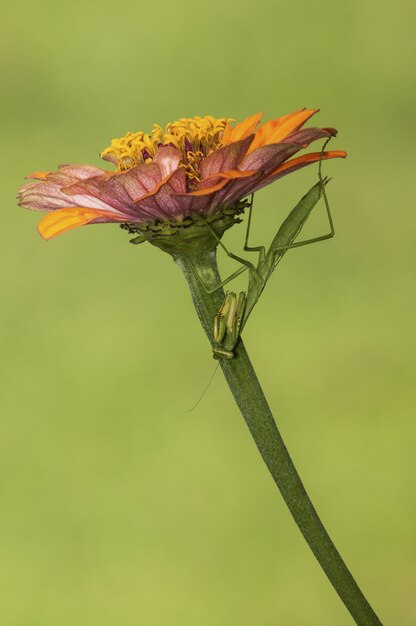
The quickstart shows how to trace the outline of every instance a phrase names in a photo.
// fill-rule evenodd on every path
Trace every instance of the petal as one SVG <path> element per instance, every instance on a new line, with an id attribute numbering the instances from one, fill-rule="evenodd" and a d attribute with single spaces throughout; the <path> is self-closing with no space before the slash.
<path id="1" fill-rule="evenodd" d="M 117 173 L 109 178 L 108 185 L 108 192 L 116 195 L 119 190 L 123 189 L 133 204 L 140 197 L 152 192 L 161 181 L 162 177 L 159 166 L 153 163 L 148 164 L 140 164 L 129 170 L 124 172 Z M 102 184 L 99 189 L 106 188 L 106 180 Z"/>
<path id="2" fill-rule="evenodd" d="M 148 164 L 140 164 L 126 171 L 111 173 L 107 172 L 105 176 L 94 177 L 63 189 L 64 192 L 73 198 L 75 193 L 80 195 L 77 197 L 85 197 L 101 199 L 111 206 L 115 209 L 126 214 L 127 218 L 133 219 L 138 216 L 137 212 L 136 201 L 140 198 L 154 191 L 161 180 L 160 168 L 157 164 L 152 163 Z M 147 214 L 147 218 L 152 217 Z"/>
<path id="3" fill-rule="evenodd" d="M 240 165 L 240 170 L 262 170 L 264 175 L 273 170 L 298 151 L 306 147 L 312 142 L 319 139 L 333 136 L 327 129 L 313 128 L 308 128 L 289 135 L 283 142 L 262 146 L 251 152 L 245 157 Z"/>
<path id="4" fill-rule="evenodd" d="M 101 198 L 96 198 L 85 193 L 68 196 L 57 184 L 46 181 L 28 184 L 21 188 L 19 192 L 19 205 L 25 208 L 29 208 L 35 210 L 44 210 L 51 211 L 59 209 L 77 206 L 86 208 L 110 211 L 115 212 L 116 208 L 112 206 Z"/>
<path id="5" fill-rule="evenodd" d="M 254 190 L 258 182 L 262 177 L 262 172 L 256 172 L 245 179 L 235 179 L 222 191 L 219 198 L 221 206 L 227 207 L 232 206 L 236 202 L 251 194 Z"/>
<path id="6" fill-rule="evenodd" d="M 61 192 L 58 186 L 45 183 L 32 183 L 21 188 L 19 192 L 19 206 L 35 210 L 45 210 L 49 211 L 76 205 L 83 206 L 82 200 L 78 197 L 69 199 L 67 195 Z M 112 210 L 110 206 L 94 201 L 84 196 L 85 202 L 89 208 Z"/>
<path id="7" fill-rule="evenodd" d="M 46 178 L 51 172 L 47 171 L 36 171 L 38 172 L 34 172 L 25 176 L 26 179 L 33 179 L 42 180 Z"/>
<path id="8" fill-rule="evenodd" d="M 20 205 L 32 209 L 53 211 L 65 208 L 79 207 L 85 209 L 102 210 L 112 213 L 115 221 L 136 221 L 154 219 L 160 217 L 160 210 L 155 216 L 153 212 L 146 211 L 143 207 L 138 211 L 135 200 L 152 192 L 161 181 L 161 166 L 152 162 L 151 164 L 141 164 L 127 171 L 121 172 L 108 172 L 92 166 L 64 165 L 58 171 L 50 174 L 43 180 L 25 185 L 20 191 Z M 166 162 L 163 166 L 170 167 L 175 158 L 171 152 L 165 156 L 169 158 L 169 166 Z M 184 186 L 177 191 L 186 190 Z"/>
<path id="9" fill-rule="evenodd" d="M 201 164 L 201 174 L 203 179 L 219 172 L 227 171 L 237 169 L 237 168 L 247 152 L 254 135 L 250 135 L 244 139 L 222 147 L 214 151 L 203 160 Z"/>
<path id="10" fill-rule="evenodd" d="M 49 212 L 44 216 L 38 225 L 38 230 L 42 237 L 47 240 L 67 231 L 87 224 L 98 218 L 105 218 L 105 221 L 123 221 L 121 220 L 114 220 L 114 216 L 110 213 L 103 211 L 99 211 L 86 208 L 76 207 L 72 207 Z"/>
<path id="11" fill-rule="evenodd" d="M 240 166 L 241 171 L 251 170 L 260 170 L 265 173 L 273 169 L 282 163 L 291 156 L 301 149 L 301 146 L 284 143 L 278 143 L 280 144 L 275 144 L 263 146 L 252 152 L 246 156 Z"/>
<path id="12" fill-rule="evenodd" d="M 309 153 L 285 162 L 279 166 L 266 176 L 262 178 L 252 191 L 256 191 L 265 186 L 268 185 L 286 175 L 313 163 L 319 162 L 321 159 L 325 160 L 333 158 L 344 158 L 348 155 L 345 151 L 337 150 L 333 150 L 333 151 Z"/>
<path id="13" fill-rule="evenodd" d="M 310 143 L 319 139 L 324 138 L 328 138 L 332 137 L 336 135 L 336 130 L 332 129 L 315 127 L 310 127 L 305 129 L 299 130 L 287 136 L 281 143 L 295 144 L 303 148 L 307 147 Z"/>
<path id="14" fill-rule="evenodd" d="M 241 178 L 246 178 L 251 175 L 255 173 L 255 171 L 251 171 L 229 170 L 229 171 L 212 174 L 206 178 L 202 180 L 199 184 L 198 191 L 211 187 L 219 183 L 221 179 L 226 179 L 231 180 Z M 197 192 L 188 192 L 192 194 Z"/>
<path id="15" fill-rule="evenodd" d="M 325 161 L 328 159 L 334 159 L 338 158 L 345 159 L 347 153 L 343 150 L 328 150 L 328 152 L 310 152 L 301 156 L 284 163 L 271 172 L 268 177 L 273 177 L 277 174 L 293 172 L 312 163 L 318 163 L 320 160 Z"/>
<path id="16" fill-rule="evenodd" d="M 296 131 L 308 121 L 314 114 L 318 112 L 318 109 L 312 109 L 310 110 L 306 109 L 294 113 L 284 120 L 278 125 L 270 135 L 268 139 L 268 143 L 273 143 L 282 141 L 290 134 Z"/>
<path id="17" fill-rule="evenodd" d="M 258 172 L 246 179 L 236 179 L 231 182 L 221 190 L 217 191 L 215 196 L 216 206 L 222 206 L 226 207 L 231 206 L 237 201 L 251 194 L 265 186 L 290 173 L 306 166 L 312 163 L 319 162 L 321 156 L 321 152 L 307 154 L 285 162 L 278 167 L 266 176 L 262 172 Z M 322 155 L 322 160 L 334 158 L 345 158 L 348 153 L 338 150 L 324 152 Z"/>
<path id="18" fill-rule="evenodd" d="M 182 220 L 187 214 L 184 210 L 183 204 L 179 196 L 185 193 L 186 187 L 186 173 L 184 168 L 179 168 L 170 175 L 170 176 L 159 182 L 152 191 L 136 200 L 135 205 L 138 214 L 143 211 L 151 215 L 155 219 L 163 220 L 168 219 Z"/>
<path id="19" fill-rule="evenodd" d="M 82 180 L 108 173 L 101 168 L 89 165 L 65 164 L 59 166 L 59 173 L 67 176 L 71 176 L 77 179 Z"/>
<path id="20" fill-rule="evenodd" d="M 260 175 L 258 172 L 245 172 L 243 177 L 240 171 L 236 177 L 232 177 L 232 173 L 225 173 L 223 180 L 214 185 L 196 191 L 183 194 L 178 194 L 183 208 L 187 215 L 194 213 L 205 215 L 209 215 L 213 213 L 220 207 L 224 208 L 232 203 L 227 199 L 231 194 L 234 199 L 244 197 L 245 193 L 239 193 L 238 190 L 249 188 L 253 187 Z"/>
<path id="21" fill-rule="evenodd" d="M 223 188 L 228 181 L 238 179 L 247 178 L 258 172 L 253 171 L 249 171 L 229 170 L 231 171 L 214 174 L 202 181 L 198 189 L 194 191 L 183 193 L 178 193 L 174 195 L 184 197 L 201 196 L 206 195 Z"/>
<path id="22" fill-rule="evenodd" d="M 245 138 L 252 134 L 255 130 L 259 123 L 263 114 L 264 113 L 259 112 L 247 118 L 232 128 L 227 124 L 222 137 L 222 141 L 223 145 L 231 143 Z"/>
<path id="23" fill-rule="evenodd" d="M 153 162 L 158 165 L 161 173 L 161 177 L 165 178 L 178 168 L 182 157 L 181 152 L 175 148 L 171 146 L 164 146 L 159 148 Z"/>
<path id="24" fill-rule="evenodd" d="M 255 137 L 248 151 L 250 152 L 259 147 L 273 143 L 277 143 L 281 141 L 291 133 L 297 130 L 319 110 L 315 109 L 301 109 L 266 123 L 261 126 L 256 133 Z"/>
<path id="25" fill-rule="evenodd" d="M 228 170 L 230 171 L 222 172 L 217 173 L 219 174 L 213 174 L 209 177 L 208 178 L 210 179 L 219 176 L 217 177 L 229 179 L 244 178 L 251 175 L 255 173 L 254 171 L 253 171 Z"/>
<path id="26" fill-rule="evenodd" d="M 186 216 L 193 214 L 207 215 L 214 211 L 220 205 L 219 198 L 219 191 L 231 182 L 225 179 L 213 187 L 202 190 L 202 193 L 194 195 L 193 193 L 178 194 L 178 198 L 184 214 Z"/>
<path id="27" fill-rule="evenodd" d="M 231 135 L 232 129 L 229 123 L 227 122 L 224 129 L 221 140 L 222 144 L 225 145 L 229 143 L 230 142 L 229 139 Z"/>
<path id="28" fill-rule="evenodd" d="M 225 178 L 219 182 L 214 185 L 208 186 L 210 187 L 202 188 L 182 195 L 186 197 L 201 196 L 208 195 L 223 188 L 229 181 L 229 179 Z"/>
<path id="29" fill-rule="evenodd" d="M 89 208 L 108 210 L 113 210 L 113 208 L 100 199 L 96 200 L 90 200 L 92 198 L 80 197 L 69 199 L 67 195 L 62 191 L 62 187 L 79 183 L 84 179 L 100 174 L 102 176 L 106 174 L 105 170 L 87 165 L 66 165 L 60 167 L 59 171 L 49 173 L 37 182 L 24 185 L 19 191 L 19 202 L 20 206 L 36 210 L 54 210 L 71 206 L 79 206 Z"/>
<path id="30" fill-rule="evenodd" d="M 294 171 L 306 165 L 317 162 L 322 158 L 322 160 L 326 160 L 332 158 L 344 158 L 348 155 L 345 151 L 337 150 L 332 151 L 309 153 L 285 162 L 270 173 L 269 176 L 274 176 L 279 173 L 283 172 L 287 170 Z"/>

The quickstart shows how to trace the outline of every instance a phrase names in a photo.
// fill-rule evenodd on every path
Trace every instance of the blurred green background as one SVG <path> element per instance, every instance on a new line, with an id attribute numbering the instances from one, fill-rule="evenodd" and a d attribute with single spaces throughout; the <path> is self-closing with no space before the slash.
<path id="1" fill-rule="evenodd" d="M 209 347 L 194 313 L 185 282 L 170 258 L 148 245 L 134 247 L 116 225 L 86 227 L 45 243 L 35 231 L 40 215 L 16 207 L 15 196 L 25 174 L 64 162 L 100 164 L 99 151 L 125 132 L 192 115 L 232 116 L 239 120 L 261 109 L 267 120 L 302 106 L 322 108 L 315 123 L 340 129 L 331 147 L 348 150 L 349 159 L 325 163 L 324 172 L 334 178 L 328 189 L 337 231 L 335 240 L 288 253 L 273 278 L 245 332 L 246 344 L 286 441 L 315 504 L 342 554 L 386 625 L 416 624 L 415 587 L 415 284 L 416 266 L 414 186 L 415 86 L 413 73 L 415 4 L 404 0 L 394 3 L 281 1 L 186 3 L 151 2 L 23 2 L 9 3 L 1 23 L 1 183 L 2 274 L 0 408 L 0 622 L 6 626 L 345 626 L 352 621 L 301 538 L 259 456 L 219 371 L 200 405 L 190 413 L 214 369 Z M 312 166 L 257 194 L 253 241 L 266 244 L 296 200 L 317 180 Z M 308 224 L 308 234 L 319 234 L 326 228 L 321 206 Z M 241 252 L 243 225 L 226 235 L 227 246 Z M 224 273 L 235 266 L 220 258 Z"/>

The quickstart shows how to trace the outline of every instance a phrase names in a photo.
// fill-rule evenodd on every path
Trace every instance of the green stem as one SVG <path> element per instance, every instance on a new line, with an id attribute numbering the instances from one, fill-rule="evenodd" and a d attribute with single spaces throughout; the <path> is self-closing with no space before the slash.
<path id="1" fill-rule="evenodd" d="M 380 626 L 381 622 L 367 601 L 330 538 L 317 513 L 305 489 L 279 432 L 243 343 L 240 341 L 235 351 L 235 358 L 228 360 L 221 358 L 220 362 L 225 377 L 255 442 L 258 449 L 302 534 L 336 591 L 358 626 Z M 220 278 L 217 266 L 215 251 L 197 250 L 193 249 L 186 254 L 173 254 L 174 258 L 186 277 L 192 296 L 193 302 L 203 327 L 212 345 L 213 318 L 220 308 L 224 296 L 221 289 L 210 294 L 204 288 L 195 272 L 197 270 L 207 288 L 212 288 L 219 284 Z"/>

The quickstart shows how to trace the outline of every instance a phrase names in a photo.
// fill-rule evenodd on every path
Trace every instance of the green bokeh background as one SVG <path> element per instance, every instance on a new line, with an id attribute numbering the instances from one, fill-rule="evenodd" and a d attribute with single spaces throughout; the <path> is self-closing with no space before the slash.
<path id="1" fill-rule="evenodd" d="M 113 137 L 185 116 L 208 114 L 241 118 L 263 109 L 267 120 L 302 106 L 322 108 L 316 124 L 340 129 L 332 147 L 349 150 L 349 159 L 325 163 L 325 173 L 334 177 L 328 189 L 337 231 L 335 240 L 288 253 L 273 278 L 245 332 L 246 343 L 280 427 L 314 502 L 341 552 L 385 624 L 408 626 L 415 623 L 415 286 L 416 266 L 414 186 L 415 86 L 413 71 L 415 4 L 409 0 L 382 4 L 374 1 L 284 3 L 279 1 L 187 3 L 151 2 L 23 2 L 9 3 L 1 24 L 1 260 L 2 274 L 0 408 L 0 622 L 7 626 L 345 626 L 352 622 L 301 538 L 259 456 L 219 372 L 198 407 L 190 413 L 214 369 L 209 347 L 192 308 L 185 282 L 170 258 L 150 246 L 128 246 L 128 236 L 112 224 L 83 228 L 46 243 L 35 231 L 39 215 L 15 207 L 15 196 L 26 172 L 54 168 L 61 162 L 100 164 L 98 153 Z M 289 209 L 316 180 L 316 169 L 308 168 L 257 194 L 253 242 L 268 242 Z M 243 225 L 226 234 L 227 246 L 241 251 Z M 310 221 L 308 234 L 319 234 L 325 227 L 321 206 Z M 221 258 L 224 273 L 236 267 Z"/>

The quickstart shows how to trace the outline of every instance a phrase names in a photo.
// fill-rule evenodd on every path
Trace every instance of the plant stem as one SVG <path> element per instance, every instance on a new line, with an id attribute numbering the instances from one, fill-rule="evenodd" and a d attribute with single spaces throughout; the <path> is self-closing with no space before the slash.
<path id="1" fill-rule="evenodd" d="M 222 370 L 259 451 L 303 536 L 341 599 L 358 626 L 380 626 L 381 622 L 367 601 L 330 538 L 317 513 L 305 489 L 283 441 L 242 341 L 241 340 L 235 350 L 235 357 L 229 360 L 220 358 Z M 213 319 L 222 304 L 224 295 L 222 289 L 209 294 L 201 283 L 200 276 L 208 289 L 214 288 L 220 281 L 215 251 L 193 249 L 186 253 L 173 254 L 175 260 L 182 270 L 188 283 L 197 313 L 212 346 L 213 344 Z"/>

